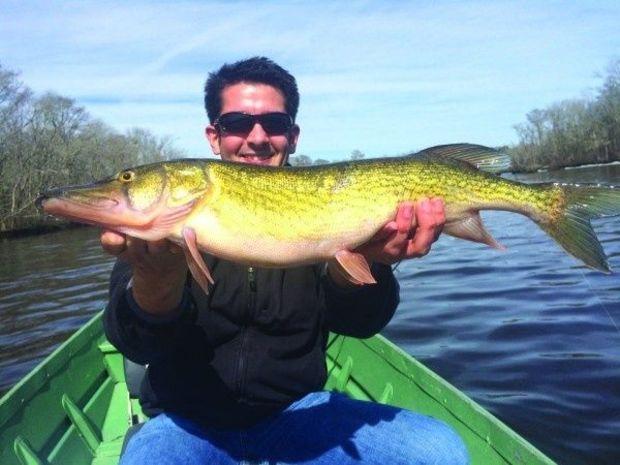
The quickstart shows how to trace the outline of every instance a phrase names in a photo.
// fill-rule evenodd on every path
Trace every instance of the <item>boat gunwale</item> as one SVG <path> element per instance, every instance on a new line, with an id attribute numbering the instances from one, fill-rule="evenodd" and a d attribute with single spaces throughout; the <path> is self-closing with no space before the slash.
<path id="1" fill-rule="evenodd" d="M 22 405 L 26 403 L 36 395 L 39 388 L 55 375 L 60 372 L 71 359 L 74 354 L 90 344 L 93 338 L 100 334 L 100 326 L 103 311 L 99 311 L 67 339 L 38 363 L 19 381 L 0 398 L 0 430 Z"/>
<path id="2" fill-rule="evenodd" d="M 534 459 L 545 465 L 556 465 L 556 463 L 522 436 L 463 392 L 392 342 L 384 336 L 378 334 L 368 339 L 356 339 L 356 343 L 360 343 L 381 358 L 394 369 L 406 377 L 427 395 L 441 405 L 458 421 L 474 433 L 497 452 L 507 463 L 514 463 L 514 458 L 510 451 L 504 449 L 503 445 L 516 443 Z M 440 390 L 429 389 L 429 386 L 441 386 Z M 419 378 L 412 375 L 412 371 L 423 375 Z M 531 463 L 527 460 L 523 459 L 523 463 Z M 472 422 L 472 416 L 477 419 Z"/>

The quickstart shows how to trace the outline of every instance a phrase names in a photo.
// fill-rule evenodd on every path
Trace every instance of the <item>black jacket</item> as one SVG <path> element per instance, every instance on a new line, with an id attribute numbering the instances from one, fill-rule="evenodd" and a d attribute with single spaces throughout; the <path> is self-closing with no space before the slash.
<path id="1" fill-rule="evenodd" d="M 149 366 L 141 388 L 141 402 L 146 413 L 151 416 L 164 410 L 188 417 L 206 426 L 239 428 L 250 426 L 308 393 L 322 389 L 326 379 L 325 348 L 328 331 L 359 337 L 368 337 L 380 331 L 392 317 L 398 303 L 398 285 L 389 266 L 374 265 L 372 270 L 378 284 L 347 291 L 335 287 L 319 265 L 285 269 L 256 269 L 206 256 L 215 283 L 209 295 L 205 295 L 195 282 L 190 278 L 181 306 L 175 316 L 164 319 L 151 316 L 139 309 L 127 287 L 131 274 L 130 266 L 118 260 L 113 270 L 110 285 L 110 300 L 104 315 L 105 332 L 110 341 L 129 359 Z"/>

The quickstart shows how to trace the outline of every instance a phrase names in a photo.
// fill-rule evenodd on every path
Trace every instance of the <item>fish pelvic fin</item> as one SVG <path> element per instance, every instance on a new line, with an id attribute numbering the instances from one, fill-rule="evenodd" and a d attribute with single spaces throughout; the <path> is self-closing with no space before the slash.
<path id="1" fill-rule="evenodd" d="M 347 276 L 347 279 L 353 284 L 357 285 L 372 284 L 376 284 L 376 281 L 373 276 L 366 258 L 362 254 L 346 250 L 340 250 L 335 255 L 335 259 L 339 264 Z"/>
<path id="2" fill-rule="evenodd" d="M 464 163 L 479 170 L 495 174 L 510 170 L 512 162 L 510 156 L 492 148 L 475 144 L 462 143 L 452 144 L 433 146 L 411 155 L 415 157 L 425 157 L 431 160 L 434 159 L 442 161 L 448 161 Z"/>
<path id="3" fill-rule="evenodd" d="M 486 230 L 479 212 L 477 211 L 456 220 L 445 224 L 443 232 L 454 237 L 471 241 L 482 243 L 499 250 L 506 250 L 506 247 L 501 244 Z"/>
<path id="4" fill-rule="evenodd" d="M 564 207 L 560 214 L 546 222 L 538 222 L 539 226 L 563 247 L 567 252 L 580 260 L 589 267 L 607 274 L 611 273 L 604 251 L 589 221 L 594 218 L 618 215 L 620 214 L 620 186 L 565 185 L 555 184 L 553 186 L 558 187 L 563 191 L 565 200 Z"/>
<path id="5" fill-rule="evenodd" d="M 209 292 L 209 284 L 215 284 L 208 267 L 198 249 L 196 234 L 193 228 L 188 227 L 184 227 L 182 233 L 184 244 L 183 248 L 189 269 L 194 278 L 207 295 Z"/>

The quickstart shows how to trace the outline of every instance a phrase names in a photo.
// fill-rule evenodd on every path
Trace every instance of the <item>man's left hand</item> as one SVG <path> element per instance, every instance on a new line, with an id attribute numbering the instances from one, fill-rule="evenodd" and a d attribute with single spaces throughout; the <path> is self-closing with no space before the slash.
<path id="1" fill-rule="evenodd" d="M 405 259 L 422 257 L 429 253 L 432 245 L 438 238 L 441 233 L 446 220 L 445 215 L 445 206 L 442 198 L 433 198 L 429 199 L 422 199 L 416 203 L 406 202 L 399 205 L 395 220 L 388 223 L 365 244 L 354 250 L 365 256 L 370 265 L 375 262 L 387 264 L 392 264 Z"/>
<path id="2" fill-rule="evenodd" d="M 364 256 L 370 265 L 375 262 L 391 265 L 405 259 L 422 257 L 429 253 L 432 245 L 438 238 L 441 233 L 445 223 L 445 204 L 441 198 L 434 198 L 430 199 L 422 199 L 415 203 L 405 202 L 399 205 L 395 219 L 384 225 L 368 242 L 354 250 Z M 338 262 L 334 259 L 329 261 L 327 271 L 329 275 L 338 286 L 347 288 L 353 286 L 347 278 L 347 274 Z"/>

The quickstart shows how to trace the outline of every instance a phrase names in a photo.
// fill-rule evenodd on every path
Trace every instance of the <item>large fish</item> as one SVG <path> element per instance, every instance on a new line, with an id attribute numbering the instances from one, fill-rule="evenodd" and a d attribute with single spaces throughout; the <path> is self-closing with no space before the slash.
<path id="1" fill-rule="evenodd" d="M 551 183 L 528 185 L 492 175 L 508 167 L 510 158 L 492 149 L 472 144 L 455 144 L 434 147 L 409 156 L 344 162 L 320 166 L 275 168 L 202 159 L 187 159 L 151 164 L 125 170 L 110 178 L 85 186 L 60 188 L 46 192 L 36 201 L 47 213 L 72 220 L 101 226 L 145 240 L 169 239 L 183 247 L 191 273 L 206 291 L 211 278 L 200 251 L 245 264 L 269 267 L 287 267 L 336 259 L 348 273 L 352 282 L 359 284 L 375 282 L 363 256 L 354 252 L 355 248 L 369 240 L 385 223 L 393 219 L 399 203 L 427 197 L 443 197 L 446 207 L 445 234 L 502 248 L 484 228 L 479 210 L 504 210 L 522 214 L 533 220 L 568 252 L 592 268 L 605 272 L 610 271 L 602 248 L 590 224 L 590 218 L 620 213 L 620 189 L 612 186 L 570 185 Z"/>

